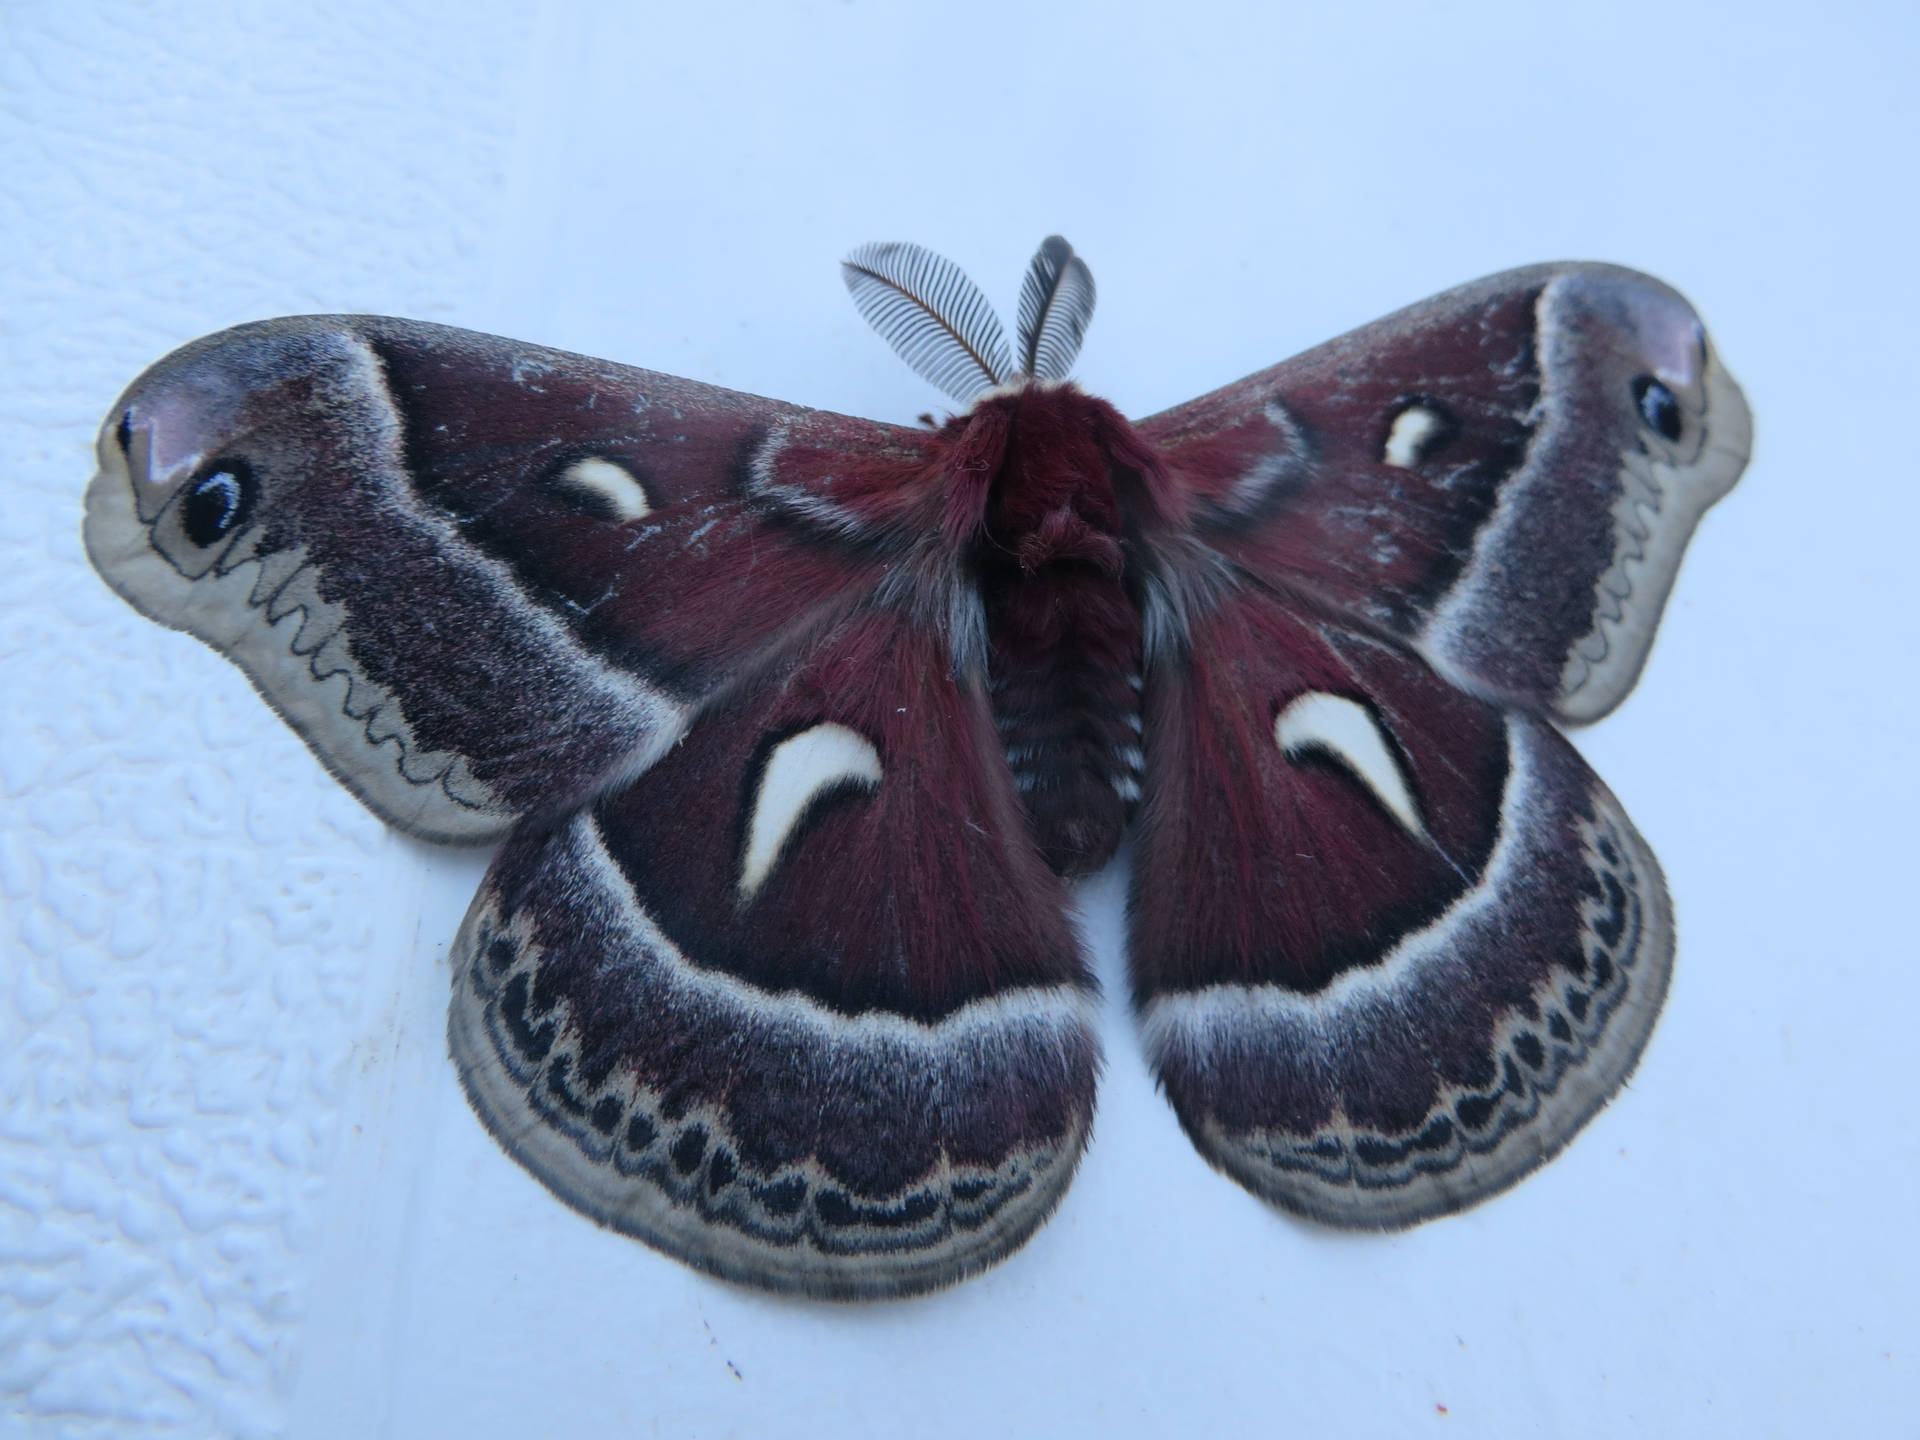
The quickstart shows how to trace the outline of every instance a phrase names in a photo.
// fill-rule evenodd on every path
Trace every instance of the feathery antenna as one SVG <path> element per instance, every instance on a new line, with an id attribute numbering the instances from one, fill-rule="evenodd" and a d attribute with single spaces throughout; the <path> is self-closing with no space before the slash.
<path id="1" fill-rule="evenodd" d="M 1032 260 L 1023 283 L 1018 312 L 1018 333 L 1021 371 L 1038 379 L 1065 379 L 1080 348 L 1094 308 L 1096 293 L 1090 271 L 1065 239 L 1055 234 L 1044 240 Z"/>
<path id="2" fill-rule="evenodd" d="M 959 402 L 971 401 L 980 392 L 1005 381 L 1014 371 L 1002 325 L 983 295 L 956 265 L 921 246 L 900 242 L 878 242 L 860 246 L 842 263 L 843 277 L 858 308 L 883 338 L 922 376 Z"/>

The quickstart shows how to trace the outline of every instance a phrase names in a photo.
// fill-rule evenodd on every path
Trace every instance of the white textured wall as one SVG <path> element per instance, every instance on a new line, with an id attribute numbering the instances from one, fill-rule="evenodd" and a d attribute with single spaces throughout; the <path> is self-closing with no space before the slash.
<path id="1" fill-rule="evenodd" d="M 196 333 L 264 314 L 346 307 L 445 318 L 487 283 L 488 238 L 499 212 L 526 24 L 511 4 L 464 4 L 455 27 L 431 5 L 254 6 L 85 4 L 6 7 L 1 45 L 0 410 L 7 522 L 0 530 L 4 942 L 0 1006 L 0 1407 L 0 1433 L 247 1437 L 280 1434 L 305 1353 L 319 1258 L 356 1196 L 328 1191 L 366 1088 L 388 1079 L 398 986 L 435 955 L 391 919 L 417 903 L 418 877 L 403 845 L 341 793 L 232 670 L 193 642 L 145 623 L 93 578 L 80 552 L 75 504 L 102 409 L 141 366 Z"/>
<path id="2" fill-rule="evenodd" d="M 1863 5 L 1803 23 L 1783 7 L 1312 6 L 1061 7 L 1036 18 L 1010 3 L 608 7 L 334 0 L 324 6 L 0 3 L 0 1319 L 0 1436 L 965 1435 L 1788 1435 L 1905 1432 L 1920 1398 L 1920 1107 L 1906 1062 L 1920 990 L 1911 929 L 1916 497 L 1912 466 L 1917 19 L 1910 4 Z M 858 240 L 912 237 L 958 258 L 1004 306 L 1035 240 L 1059 228 L 1092 259 L 1103 300 L 1079 373 L 1136 414 L 1175 402 L 1430 291 L 1512 263 L 1573 254 L 1663 273 L 1699 302 L 1759 417 L 1755 467 L 1700 533 L 1639 695 L 1581 742 L 1662 855 L 1680 909 L 1680 965 L 1667 1013 L 1635 1084 L 1558 1162 L 1476 1213 L 1392 1239 L 1333 1237 L 1281 1220 L 1203 1167 L 1148 1084 L 1117 997 L 1095 1146 L 1060 1215 L 1008 1265 L 939 1298 L 859 1310 L 781 1303 L 710 1282 L 575 1217 L 502 1156 L 467 1113 L 444 1057 L 445 949 L 485 859 L 396 841 L 339 790 L 224 661 L 134 616 L 86 568 L 77 537 L 93 429 L 122 385 L 157 355 L 211 328 L 275 313 L 358 308 L 464 323 L 811 403 L 903 420 L 936 400 L 868 334 L 840 292 L 833 261 Z M 1112 878 L 1087 901 L 1110 991 L 1120 990 Z"/>

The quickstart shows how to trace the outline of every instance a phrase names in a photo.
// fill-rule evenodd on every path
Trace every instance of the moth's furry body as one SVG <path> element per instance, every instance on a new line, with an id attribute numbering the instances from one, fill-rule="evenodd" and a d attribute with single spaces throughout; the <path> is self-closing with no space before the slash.
<path id="1" fill-rule="evenodd" d="M 1055 870 L 1066 875 L 1090 874 L 1112 858 L 1139 797 L 1143 767 L 1140 683 L 1144 647 L 1137 576 L 1129 574 L 1130 525 L 1137 531 L 1142 500 L 1167 488 L 1156 456 L 1115 408 L 1066 384 L 1031 380 L 990 395 L 942 428 L 932 443 L 946 493 L 946 533 L 963 535 L 986 616 L 992 706 L 1009 765 L 1040 849 Z M 1121 501 L 1123 488 L 1135 501 L 1131 512 Z"/>
<path id="2" fill-rule="evenodd" d="M 1091 275 L 1057 236 L 1034 257 L 1012 347 L 970 281 L 917 247 L 867 246 L 845 269 L 856 300 L 905 356 L 967 407 L 930 432 L 861 421 L 446 327 L 357 315 L 271 320 L 191 344 L 138 379 L 103 425 L 86 533 L 94 564 L 133 605 L 222 649 L 371 809 L 420 837 L 503 842 L 454 946 L 449 1042 L 472 1104 L 503 1147 L 576 1208 L 714 1275 L 822 1298 L 910 1295 L 967 1276 L 1019 1247 L 1061 1199 L 1090 1131 L 1099 1054 L 1095 997 L 1059 877 L 1096 869 L 1133 833 L 1128 955 L 1149 1057 L 1185 1128 L 1208 1159 L 1274 1204 L 1333 1225 L 1404 1226 L 1496 1194 L 1564 1144 L 1630 1073 L 1659 1011 L 1672 955 L 1671 909 L 1651 850 L 1551 721 L 1594 719 L 1632 687 L 1691 527 L 1745 463 L 1747 410 L 1685 302 L 1657 281 L 1601 265 L 1536 266 L 1467 286 L 1137 424 L 1064 382 L 1094 302 Z"/>

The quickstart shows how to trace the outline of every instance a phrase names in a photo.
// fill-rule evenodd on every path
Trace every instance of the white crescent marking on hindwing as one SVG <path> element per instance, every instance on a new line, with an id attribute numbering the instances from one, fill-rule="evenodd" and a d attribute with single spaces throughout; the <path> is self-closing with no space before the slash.
<path id="1" fill-rule="evenodd" d="M 1354 700 L 1324 692 L 1306 692 L 1289 703 L 1274 721 L 1275 741 L 1289 761 L 1312 750 L 1330 755 L 1362 782 L 1413 836 L 1426 840 L 1426 832 L 1398 758 L 1371 711 Z"/>
<path id="2" fill-rule="evenodd" d="M 755 791 L 738 888 L 742 902 L 750 900 L 771 871 L 788 836 L 820 794 L 847 781 L 876 789 L 884 776 L 878 752 L 866 737 L 843 725 L 829 722 L 811 727 L 780 742 L 768 756 Z"/>
<path id="3" fill-rule="evenodd" d="M 642 483 L 625 467 L 601 457 L 588 457 L 573 462 L 557 478 L 558 485 L 586 498 L 602 502 L 618 524 L 645 517 L 653 509 Z"/>

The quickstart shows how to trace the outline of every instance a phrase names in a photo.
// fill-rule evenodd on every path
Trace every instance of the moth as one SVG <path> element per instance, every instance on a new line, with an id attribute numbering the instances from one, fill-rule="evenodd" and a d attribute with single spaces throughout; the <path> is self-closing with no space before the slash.
<path id="1" fill-rule="evenodd" d="M 1265 1201 L 1324 1225 L 1391 1230 L 1477 1204 L 1550 1158 L 1624 1083 L 1668 988 L 1674 922 L 1657 862 L 1616 801 L 1555 727 L 1607 714 L 1636 682 L 1690 532 L 1745 466 L 1750 416 L 1689 305 L 1655 279 L 1593 263 L 1519 269 L 1454 290 L 1138 423 L 1068 381 L 1096 296 L 1086 264 L 1053 236 L 1026 273 L 1013 347 L 981 294 L 953 264 L 910 244 L 867 245 L 843 266 L 854 299 L 888 342 L 961 408 L 918 429 L 830 414 L 536 346 L 403 319 L 334 315 L 250 323 L 186 346 L 140 376 L 105 420 L 85 530 L 94 566 L 139 611 L 225 652 L 343 783 L 389 824 L 428 840 L 500 845 L 451 952 L 450 1052 L 474 1109 L 505 1149 L 575 1209 L 717 1277 L 835 1300 L 912 1295 L 981 1271 L 1024 1243 L 1060 1201 L 1088 1137 L 1100 1059 L 1094 985 L 1069 920 L 1069 880 L 1104 867 L 1131 835 L 1128 952 L 1133 998 L 1159 1082 L 1201 1155 Z"/>

